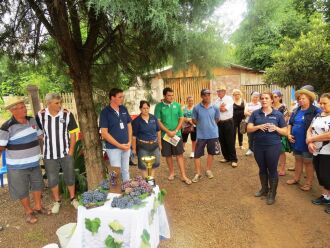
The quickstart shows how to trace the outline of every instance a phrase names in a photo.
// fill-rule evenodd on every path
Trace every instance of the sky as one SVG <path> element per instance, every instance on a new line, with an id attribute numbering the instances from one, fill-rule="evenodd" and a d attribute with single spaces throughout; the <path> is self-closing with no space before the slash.
<path id="1" fill-rule="evenodd" d="M 225 0 L 225 1 L 222 5 L 217 8 L 212 16 L 212 19 L 218 21 L 219 25 L 223 27 L 223 37 L 226 41 L 232 33 L 239 27 L 239 25 L 244 18 L 244 15 L 247 9 L 247 5 L 246 0 Z"/>

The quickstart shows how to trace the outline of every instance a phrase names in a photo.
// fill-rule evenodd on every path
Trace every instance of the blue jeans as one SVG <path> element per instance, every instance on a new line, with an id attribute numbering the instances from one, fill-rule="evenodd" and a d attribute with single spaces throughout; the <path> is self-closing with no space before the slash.
<path id="1" fill-rule="evenodd" d="M 130 179 L 129 172 L 129 166 L 130 150 L 125 151 L 115 148 L 117 149 L 106 149 L 107 154 L 109 158 L 109 163 L 110 161 L 111 166 L 121 168 L 122 180 L 122 181 L 126 181 Z"/>
<path id="2" fill-rule="evenodd" d="M 281 151 L 281 144 L 275 144 L 277 145 L 259 146 L 254 145 L 254 156 L 257 163 L 259 167 L 259 174 L 262 175 L 269 175 L 270 178 L 276 178 L 278 177 L 277 168 L 279 158 Z"/>

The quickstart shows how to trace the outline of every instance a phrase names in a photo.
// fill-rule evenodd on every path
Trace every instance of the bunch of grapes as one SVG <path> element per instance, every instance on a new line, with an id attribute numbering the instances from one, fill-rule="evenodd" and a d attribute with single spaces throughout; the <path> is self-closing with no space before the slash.
<path id="1" fill-rule="evenodd" d="M 142 200 L 136 196 L 126 195 L 122 195 L 124 196 L 114 197 L 112 202 L 111 205 L 113 208 L 117 208 L 124 209 L 131 208 L 135 205 L 140 205 L 142 202 Z"/>
<path id="2" fill-rule="evenodd" d="M 139 195 L 146 193 L 151 194 L 153 189 L 142 177 L 139 176 L 134 179 L 135 180 L 130 180 L 123 182 L 122 187 L 122 191 L 123 191 L 127 194 L 132 194 L 130 193 L 135 192 L 139 193 Z"/>
<path id="3" fill-rule="evenodd" d="M 100 190 L 96 190 L 94 191 L 93 192 L 93 202 L 101 202 L 106 201 L 107 197 L 107 193 L 99 191 Z"/>
<path id="4" fill-rule="evenodd" d="M 93 191 L 88 191 L 84 192 L 81 196 L 83 205 L 85 206 L 93 202 Z"/>
<path id="5" fill-rule="evenodd" d="M 88 207 L 89 206 L 96 205 L 94 204 L 98 202 L 102 202 L 106 201 L 107 197 L 107 193 L 97 190 L 93 190 L 95 191 L 89 191 L 85 192 L 81 195 L 82 203 L 83 205 Z"/>
<path id="6" fill-rule="evenodd" d="M 110 188 L 110 180 L 108 179 L 106 179 L 102 181 L 99 185 L 100 188 L 104 190 L 109 190 Z"/>

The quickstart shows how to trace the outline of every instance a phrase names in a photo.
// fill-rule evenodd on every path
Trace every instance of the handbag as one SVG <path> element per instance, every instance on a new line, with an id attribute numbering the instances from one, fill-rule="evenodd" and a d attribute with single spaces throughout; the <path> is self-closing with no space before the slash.
<path id="1" fill-rule="evenodd" d="M 246 120 L 242 120 L 239 127 L 239 130 L 241 134 L 245 134 L 247 131 L 247 124 Z"/>
<path id="2" fill-rule="evenodd" d="M 285 136 L 281 136 L 281 152 L 288 152 L 290 153 L 292 151 L 291 146 L 287 137 Z"/>
<path id="3" fill-rule="evenodd" d="M 194 132 L 194 126 L 193 125 L 189 123 L 188 125 L 187 123 L 187 125 L 183 127 L 182 132 L 184 134 L 188 134 Z"/>

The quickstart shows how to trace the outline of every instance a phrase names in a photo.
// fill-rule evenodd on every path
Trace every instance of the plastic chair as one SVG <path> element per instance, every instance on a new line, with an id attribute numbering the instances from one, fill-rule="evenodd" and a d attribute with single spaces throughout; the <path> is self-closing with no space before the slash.
<path id="1" fill-rule="evenodd" d="M 2 151 L 2 167 L 0 169 L 0 183 L 1 187 L 4 187 L 3 176 L 3 175 L 7 173 L 6 155 L 6 152 L 4 151 Z"/>

